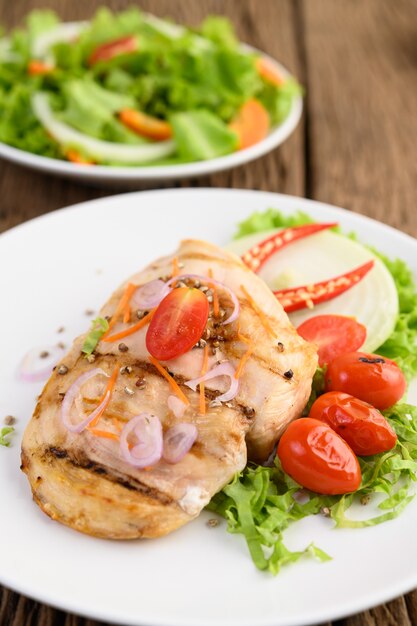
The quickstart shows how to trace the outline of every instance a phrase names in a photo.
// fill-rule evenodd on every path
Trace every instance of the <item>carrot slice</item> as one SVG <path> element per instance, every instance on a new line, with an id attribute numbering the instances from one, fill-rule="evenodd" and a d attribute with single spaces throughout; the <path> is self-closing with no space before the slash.
<path id="1" fill-rule="evenodd" d="M 75 163 L 81 165 L 93 165 L 94 161 L 86 158 L 74 149 L 69 149 L 66 154 L 67 159 L 73 163 Z"/>
<path id="2" fill-rule="evenodd" d="M 55 68 L 51 65 L 38 60 L 31 60 L 28 65 L 27 71 L 30 76 L 42 75 L 46 75 L 51 73 Z"/>
<path id="3" fill-rule="evenodd" d="M 156 310 L 156 308 L 148 313 L 144 318 L 129 328 L 110 336 L 102 337 L 102 341 L 107 342 L 112 342 L 117 341 L 133 334 L 148 324 L 151 320 Z"/>
<path id="4" fill-rule="evenodd" d="M 203 381 L 199 385 L 199 411 L 201 415 L 205 415 L 206 411 L 205 394 L 205 385 Z M 207 373 L 208 363 L 208 345 L 206 344 L 204 348 L 203 363 L 202 362 L 201 376 L 203 376 Z"/>
<path id="5" fill-rule="evenodd" d="M 257 99 L 249 99 L 242 107 L 234 120 L 230 123 L 229 127 L 238 134 L 238 149 L 245 149 L 259 142 L 267 136 L 270 125 L 269 114 L 263 105 Z"/>
<path id="6" fill-rule="evenodd" d="M 112 439 L 118 441 L 120 440 L 120 437 L 114 433 L 97 429 L 94 429 L 88 428 L 88 431 L 95 436 L 105 438 Z"/>
<path id="7" fill-rule="evenodd" d="M 243 285 L 240 286 L 242 290 L 249 302 L 252 307 L 255 311 L 259 317 L 261 322 L 265 329 L 271 337 L 275 338 L 275 333 L 270 324 L 264 312 L 263 312 Z"/>
<path id="8" fill-rule="evenodd" d="M 119 371 L 120 365 L 117 363 L 109 380 L 104 393 L 100 402 L 100 403 L 107 399 L 101 410 L 92 422 L 90 422 L 89 427 L 90 429 L 95 427 L 101 417 L 108 406 L 113 392 L 114 387 Z"/>
<path id="9" fill-rule="evenodd" d="M 248 348 L 240 360 L 240 361 L 234 375 L 234 376 L 237 380 L 241 375 L 245 365 L 250 356 L 253 352 L 255 347 L 253 342 L 242 336 L 238 337 L 243 341 L 248 344 Z"/>
<path id="10" fill-rule="evenodd" d="M 268 59 L 264 57 L 259 57 L 256 61 L 255 65 L 259 75 L 266 80 L 276 86 L 281 86 L 285 81 L 279 72 L 276 66 Z"/>
<path id="11" fill-rule="evenodd" d="M 168 382 L 177 396 L 186 404 L 190 404 L 189 400 L 182 391 L 176 382 L 168 372 L 161 364 L 157 359 L 150 355 L 149 358 L 151 362 L 154 366 L 159 372 Z"/>
<path id="12" fill-rule="evenodd" d="M 156 140 L 164 140 L 169 139 L 172 135 L 172 130 L 169 123 L 136 110 L 132 109 L 123 109 L 119 114 L 120 121 L 129 128 L 138 134 Z"/>
<path id="13" fill-rule="evenodd" d="M 102 337 L 102 341 L 109 335 L 110 331 L 114 326 L 122 313 L 126 314 L 126 309 L 133 294 L 137 287 L 137 286 L 132 283 L 128 283 L 122 296 L 110 320 L 108 329 Z"/>

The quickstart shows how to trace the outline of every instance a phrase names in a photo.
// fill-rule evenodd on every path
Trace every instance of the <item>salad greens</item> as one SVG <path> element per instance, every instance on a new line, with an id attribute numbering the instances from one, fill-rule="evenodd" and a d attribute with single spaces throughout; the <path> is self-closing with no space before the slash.
<path id="1" fill-rule="evenodd" d="M 2 446 L 9 447 L 10 445 L 10 435 L 14 432 L 14 428 L 10 426 L 6 426 L 0 429 L 0 445 Z"/>
<path id="2" fill-rule="evenodd" d="M 362 483 L 357 493 L 338 496 L 323 496 L 302 488 L 284 473 L 277 457 L 272 467 L 249 466 L 210 501 L 208 508 L 226 518 L 229 532 L 241 534 L 245 537 L 252 559 L 257 568 L 277 575 L 282 566 L 297 561 L 303 556 L 312 556 L 322 561 L 329 560 L 329 556 L 313 544 L 300 551 L 291 551 L 284 545 L 283 534 L 290 524 L 310 515 L 321 514 L 329 518 L 338 528 L 360 528 L 374 525 L 396 518 L 414 497 L 413 482 L 417 481 L 417 407 L 403 403 L 398 403 L 383 413 L 396 432 L 398 439 L 396 447 L 387 453 L 359 459 L 362 475 Z M 379 353 L 396 360 L 410 381 L 417 373 L 417 289 L 410 270 L 402 260 L 393 261 L 373 250 L 383 261 L 393 276 L 398 291 L 400 308 L 397 324 L 390 338 L 378 349 Z M 273 208 L 263 212 L 257 212 L 239 224 L 236 238 L 274 228 L 302 225 L 314 221 L 306 213 L 298 212 L 288 216 Z M 324 369 L 319 367 L 314 378 L 312 391 L 305 415 L 316 398 L 324 392 Z M 354 509 L 359 505 L 370 505 L 375 511 L 364 519 L 358 519 Z"/>
<path id="3" fill-rule="evenodd" d="M 85 338 L 82 348 L 82 352 L 87 356 L 92 354 L 103 335 L 108 331 L 109 327 L 109 323 L 106 319 L 101 317 L 97 317 L 96 319 L 92 320 L 91 324 L 91 328 L 89 332 Z"/>
<path id="4" fill-rule="evenodd" d="M 15 29 L 7 36 L 0 37 L 0 141 L 36 154 L 62 159 L 68 158 L 68 153 L 75 148 L 85 159 L 94 158 L 96 162 L 115 165 L 126 164 L 122 159 L 97 158 L 97 153 L 90 155 L 88 142 L 74 145 L 50 132 L 35 113 L 32 102 L 35 94 L 46 94 L 55 120 L 92 138 L 121 145 L 155 143 L 156 137 L 145 135 L 143 130 L 128 128 L 118 117 L 123 110 L 131 109 L 170 123 L 174 143 L 168 159 L 150 155 L 149 161 L 141 157 L 140 164 L 180 163 L 213 158 L 238 150 L 239 136 L 228 126 L 247 102 L 255 97 L 267 110 L 271 126 L 281 123 L 289 113 L 294 97 L 300 93 L 300 87 L 293 78 L 278 84 L 263 76 L 257 64 L 259 53 L 252 53 L 242 48 L 229 21 L 222 17 L 210 16 L 197 28 L 188 28 L 145 14 L 135 7 L 116 13 L 104 7 L 99 9 L 89 23 L 65 24 L 50 10 L 35 10 L 28 15 L 24 27 Z M 101 46 L 116 43 L 124 38 L 128 38 L 127 48 L 114 51 L 103 59 Z"/>

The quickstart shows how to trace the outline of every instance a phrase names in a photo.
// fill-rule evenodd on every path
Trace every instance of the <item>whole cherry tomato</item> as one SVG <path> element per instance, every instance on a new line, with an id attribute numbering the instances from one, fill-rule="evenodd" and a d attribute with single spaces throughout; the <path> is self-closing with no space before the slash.
<path id="1" fill-rule="evenodd" d="M 367 402 L 380 410 L 387 409 L 401 399 L 406 389 L 406 380 L 400 368 L 394 361 L 378 355 L 359 352 L 352 352 L 336 357 L 328 366 L 325 379 L 327 391 L 341 391 Z"/>
<path id="2" fill-rule="evenodd" d="M 189 351 L 201 338 L 207 322 L 209 313 L 209 304 L 207 298 L 203 292 L 195 288 L 182 287 L 174 289 L 161 301 L 150 323 L 146 336 L 146 346 L 150 354 L 156 358 L 163 361 L 175 358 Z"/>
<path id="3" fill-rule="evenodd" d="M 367 334 L 366 327 L 355 320 L 347 316 L 328 314 L 330 315 L 318 315 L 308 319 L 297 328 L 297 333 L 307 341 L 317 343 L 318 349 L 319 365 L 321 366 L 332 361 L 337 356 L 344 353 L 359 349 L 364 344 Z"/>
<path id="4" fill-rule="evenodd" d="M 377 454 L 388 451 L 396 445 L 397 435 L 383 415 L 375 408 L 369 404 L 342 392 L 333 391 L 323 394 L 313 404 L 310 411 L 310 417 L 325 422 L 340 436 L 345 440 L 357 455 L 365 456 Z"/>
<path id="5" fill-rule="evenodd" d="M 105 43 L 95 48 L 88 59 L 88 64 L 91 66 L 101 61 L 107 61 L 119 55 L 133 52 L 137 50 L 138 46 L 137 38 L 133 36 L 128 36 Z"/>
<path id="6" fill-rule="evenodd" d="M 290 423 L 279 442 L 277 451 L 283 470 L 302 486 L 318 493 L 329 495 L 349 493 L 358 489 L 361 482 L 361 472 L 357 458 L 346 442 L 331 428 L 326 424 L 313 418 L 301 418 Z"/>

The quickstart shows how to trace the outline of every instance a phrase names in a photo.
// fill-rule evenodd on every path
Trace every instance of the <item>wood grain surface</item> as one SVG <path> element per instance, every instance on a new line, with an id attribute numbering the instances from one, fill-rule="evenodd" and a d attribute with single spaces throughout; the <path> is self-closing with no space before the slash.
<path id="1" fill-rule="evenodd" d="M 251 164 L 228 172 L 177 183 L 181 186 L 205 186 L 261 189 L 309 197 L 332 203 L 375 218 L 417 237 L 417 154 L 417 2 L 413 0 L 251 0 L 142 0 L 140 4 L 146 10 L 195 25 L 208 13 L 221 13 L 233 19 L 240 38 L 277 58 L 295 74 L 306 87 L 305 114 L 297 130 L 280 148 Z M 37 173 L 0 161 L 0 232 L 34 217 L 64 206 L 119 191 L 84 186 Z M 45 606 L 0 587 L 0 626 L 98 626 L 98 622 L 71 615 Z M 105 2 L 98 0 L 0 0 L 0 21 L 8 27 L 18 24 L 30 9 L 41 6 L 54 8 L 65 20 L 87 19 L 94 9 Z M 417 590 L 382 606 L 333 623 L 339 626 L 411 626 L 417 624 Z M 128 0 L 108 0 L 107 4 L 116 10 L 133 3 Z"/>

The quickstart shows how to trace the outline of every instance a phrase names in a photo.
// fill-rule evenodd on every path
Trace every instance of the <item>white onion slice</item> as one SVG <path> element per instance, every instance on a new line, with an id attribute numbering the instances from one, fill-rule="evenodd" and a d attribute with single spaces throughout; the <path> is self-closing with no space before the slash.
<path id="1" fill-rule="evenodd" d="M 181 274 L 183 275 L 176 276 L 170 279 L 166 284 L 166 285 L 170 286 L 173 282 L 182 281 L 189 279 L 193 279 L 202 282 L 207 283 L 211 283 L 216 286 L 219 287 L 227 292 L 232 301 L 234 308 L 231 314 L 227 319 L 222 322 L 223 325 L 229 324 L 236 320 L 239 314 L 240 309 L 240 305 L 237 297 L 231 289 L 221 282 L 211 278 L 199 275 L 193 274 Z"/>
<path id="2" fill-rule="evenodd" d="M 155 279 L 139 287 L 134 293 L 131 299 L 130 303 L 133 308 L 137 308 L 143 310 L 155 308 L 172 289 L 163 281 L 159 279 Z"/>
<path id="3" fill-rule="evenodd" d="M 194 424 L 186 423 L 179 423 L 170 428 L 164 435 L 163 444 L 163 458 L 169 463 L 174 464 L 179 462 L 189 451 L 193 445 L 197 437 L 198 433 L 196 426 Z"/>
<path id="4" fill-rule="evenodd" d="M 32 107 L 35 115 L 47 131 L 51 134 L 53 138 L 65 147 L 77 147 L 81 149 L 94 159 L 100 161 L 117 162 L 121 164 L 133 165 L 156 160 L 168 156 L 175 151 L 175 142 L 171 140 L 135 145 L 108 142 L 94 138 L 80 132 L 57 119 L 51 107 L 46 93 L 38 92 L 32 96 Z"/>
<path id="5" fill-rule="evenodd" d="M 142 413 L 130 419 L 123 429 L 120 436 L 120 448 L 124 458 L 131 465 L 138 468 L 144 468 L 152 465 L 158 462 L 162 455 L 163 441 L 162 426 L 158 417 L 147 413 Z M 134 436 L 137 441 L 130 444 L 129 439 L 130 436 Z"/>
<path id="6" fill-rule="evenodd" d="M 51 375 L 54 367 L 63 355 L 64 349 L 57 345 L 44 348 L 35 348 L 29 351 L 24 357 L 19 366 L 17 374 L 19 379 L 28 382 L 37 382 L 45 380 Z M 42 353 L 47 353 L 47 356 L 41 357 Z"/>
<path id="7" fill-rule="evenodd" d="M 53 28 L 42 33 L 35 38 L 32 44 L 32 56 L 37 59 L 46 58 L 53 60 L 53 58 L 49 53 L 51 47 L 58 43 L 65 42 L 70 42 L 77 38 L 82 31 L 89 25 L 89 22 L 66 22 L 57 25 Z"/>
<path id="8" fill-rule="evenodd" d="M 229 361 L 227 361 L 216 366 L 210 370 L 203 376 L 188 381 L 184 383 L 194 391 L 196 391 L 196 387 L 202 382 L 221 376 L 226 376 L 230 378 L 230 386 L 229 390 L 216 398 L 215 404 L 232 400 L 237 394 L 239 386 L 239 381 L 235 377 L 235 370 Z"/>
<path id="9" fill-rule="evenodd" d="M 167 402 L 168 407 L 172 412 L 176 418 L 182 418 L 186 409 L 188 405 L 183 402 L 179 397 L 174 395 L 169 395 Z"/>
<path id="10" fill-rule="evenodd" d="M 83 431 L 95 418 L 101 411 L 108 401 L 110 392 L 106 393 L 102 401 L 93 412 L 86 417 L 80 406 L 78 399 L 81 394 L 81 388 L 90 379 L 98 375 L 102 375 L 108 378 L 109 376 L 105 371 L 100 368 L 95 368 L 86 372 L 76 379 L 67 391 L 64 397 L 61 407 L 61 419 L 63 424 L 70 432 L 79 433 Z M 78 417 L 82 417 L 81 421 L 76 424 L 72 423 L 71 418 L 72 408 L 75 403 Z"/>

